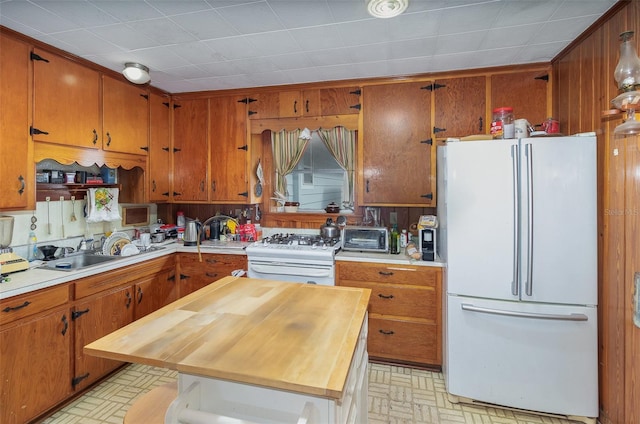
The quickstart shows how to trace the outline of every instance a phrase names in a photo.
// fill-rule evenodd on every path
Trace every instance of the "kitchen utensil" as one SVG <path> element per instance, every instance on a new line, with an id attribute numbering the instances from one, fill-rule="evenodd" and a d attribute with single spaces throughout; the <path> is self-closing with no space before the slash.
<path id="1" fill-rule="evenodd" d="M 151 234 L 151 238 L 154 243 L 159 243 L 164 241 L 166 237 L 166 233 L 163 231 L 159 231 Z"/>
<path id="2" fill-rule="evenodd" d="M 75 196 L 71 196 L 72 209 L 72 213 L 70 219 L 71 222 L 73 222 L 77 220 L 77 218 L 75 214 Z"/>
<path id="3" fill-rule="evenodd" d="M 340 231 L 337 225 L 333 222 L 332 218 L 327 218 L 325 225 L 320 226 L 321 237 L 324 239 L 335 239 L 340 237 Z"/>
<path id="4" fill-rule="evenodd" d="M 261 197 L 263 190 L 263 171 L 260 160 L 258 160 L 258 163 L 256 173 L 258 180 L 255 186 L 254 190 L 257 197 Z"/>
<path id="5" fill-rule="evenodd" d="M 43 246 L 38 246 L 38 249 L 42 252 L 44 261 L 45 260 L 51 260 L 56 259 L 55 254 L 58 249 L 58 247 L 53 245 L 41 245 Z"/>
<path id="6" fill-rule="evenodd" d="M 45 199 L 45 200 L 47 204 L 47 234 L 51 234 L 50 212 L 50 201 L 51 199 L 48 195 Z"/>
<path id="7" fill-rule="evenodd" d="M 340 209 L 340 207 L 334 202 L 329 203 L 325 209 L 325 211 L 328 213 L 339 213 Z"/>
<path id="8" fill-rule="evenodd" d="M 64 197 L 62 196 L 60 196 L 60 206 L 61 212 L 60 210 L 61 216 L 61 230 L 62 238 L 66 237 L 65 236 L 64 225 L 64 214 L 63 210 L 64 202 Z"/>

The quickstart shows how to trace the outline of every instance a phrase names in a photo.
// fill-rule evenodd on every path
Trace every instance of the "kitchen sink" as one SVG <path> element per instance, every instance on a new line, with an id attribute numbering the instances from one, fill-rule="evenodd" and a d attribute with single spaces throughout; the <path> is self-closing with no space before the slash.
<path id="1" fill-rule="evenodd" d="M 116 260 L 118 259 L 118 257 L 87 253 L 81 253 L 77 254 L 72 254 L 65 257 L 49 261 L 45 261 L 41 267 L 47 269 L 63 271 L 68 271 L 82 269 L 92 266 L 97 265 Z"/>

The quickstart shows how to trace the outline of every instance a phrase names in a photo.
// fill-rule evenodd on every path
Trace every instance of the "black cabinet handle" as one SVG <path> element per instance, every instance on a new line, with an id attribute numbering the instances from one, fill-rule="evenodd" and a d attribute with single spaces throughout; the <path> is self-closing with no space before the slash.
<path id="1" fill-rule="evenodd" d="M 387 331 L 380 329 L 379 328 L 379 332 L 382 334 L 387 335 L 393 335 L 394 333 L 395 332 L 391 330 Z"/>
<path id="2" fill-rule="evenodd" d="M 392 276 L 393 274 L 393 272 L 391 272 L 379 271 L 379 274 L 383 276 Z"/>
<path id="3" fill-rule="evenodd" d="M 23 176 L 21 174 L 18 178 L 19 182 L 21 183 L 21 187 L 18 191 L 18 192 L 21 196 L 24 192 L 25 188 L 25 181 Z"/>
<path id="4" fill-rule="evenodd" d="M 143 292 L 141 288 L 142 287 L 138 287 L 138 293 L 137 291 L 138 298 L 138 302 L 136 303 L 140 304 L 142 302 L 143 296 Z"/>
<path id="5" fill-rule="evenodd" d="M 106 133 L 107 139 L 107 146 L 110 146 L 111 141 L 111 137 L 109 132 Z"/>
<path id="6" fill-rule="evenodd" d="M 68 323 L 66 315 L 63 315 L 62 318 L 63 325 L 64 325 L 62 330 L 61 333 L 63 336 L 67 334 L 66 333 L 68 329 Z"/>
<path id="7" fill-rule="evenodd" d="M 98 139 L 98 135 L 96 130 L 94 128 L 93 131 L 93 137 L 92 142 L 95 146 L 97 143 Z"/>
<path id="8" fill-rule="evenodd" d="M 295 115 L 296 113 L 297 115 L 297 101 L 298 100 L 294 101 L 293 110 Z"/>
<path id="9" fill-rule="evenodd" d="M 388 295 L 378 294 L 379 297 L 383 299 L 392 299 L 395 297 L 392 295 Z"/>
<path id="10" fill-rule="evenodd" d="M 21 305 L 13 307 L 7 307 L 2 310 L 4 312 L 10 312 L 18 310 L 23 308 L 26 307 L 32 303 L 28 301 L 26 301 Z"/>
<path id="11" fill-rule="evenodd" d="M 76 320 L 76 319 L 84 314 L 88 313 L 90 310 L 88 307 L 87 309 L 80 311 L 73 311 L 71 314 L 71 316 L 72 320 Z"/>
<path id="12" fill-rule="evenodd" d="M 215 264 L 219 262 L 215 259 L 206 259 L 206 262 L 210 264 Z"/>
<path id="13" fill-rule="evenodd" d="M 306 113 L 309 113 L 309 100 L 306 100 L 305 106 L 306 108 Z"/>
<path id="14" fill-rule="evenodd" d="M 130 307 L 132 300 L 131 296 L 128 290 L 125 293 L 126 301 L 125 305 L 127 309 Z"/>
<path id="15" fill-rule="evenodd" d="M 483 130 L 483 119 L 481 115 L 479 118 L 479 131 L 482 132 Z"/>
<path id="16" fill-rule="evenodd" d="M 216 273 L 211 273 L 207 272 L 204 274 L 208 277 L 214 278 L 218 277 L 218 274 Z"/>
<path id="17" fill-rule="evenodd" d="M 154 192 L 155 193 L 157 188 L 156 183 L 156 182 L 154 179 L 152 182 L 152 192 Z"/>
<path id="18" fill-rule="evenodd" d="M 366 192 L 369 193 L 370 191 L 369 184 L 369 180 L 367 180 L 366 183 Z"/>

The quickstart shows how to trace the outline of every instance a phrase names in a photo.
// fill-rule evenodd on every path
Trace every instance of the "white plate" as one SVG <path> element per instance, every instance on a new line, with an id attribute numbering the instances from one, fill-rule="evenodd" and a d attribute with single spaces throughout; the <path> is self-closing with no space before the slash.
<path id="1" fill-rule="evenodd" d="M 131 256 L 140 253 L 140 251 L 136 245 L 130 243 L 123 246 L 120 252 L 120 256 Z"/>
<path id="2" fill-rule="evenodd" d="M 103 245 L 103 255 L 113 255 L 112 251 L 114 246 L 118 241 L 122 240 L 126 240 L 130 242 L 130 238 L 126 233 L 122 232 L 113 232 L 105 241 Z"/>

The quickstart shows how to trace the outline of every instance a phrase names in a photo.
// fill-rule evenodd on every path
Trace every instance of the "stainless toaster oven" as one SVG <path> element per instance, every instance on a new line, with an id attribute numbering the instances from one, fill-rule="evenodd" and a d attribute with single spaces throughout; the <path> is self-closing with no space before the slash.
<path id="1" fill-rule="evenodd" d="M 389 253 L 389 233 L 387 228 L 383 227 L 349 226 L 347 226 L 342 229 L 341 239 L 342 243 L 342 249 L 346 251 L 355 251 L 370 252 Z"/>

